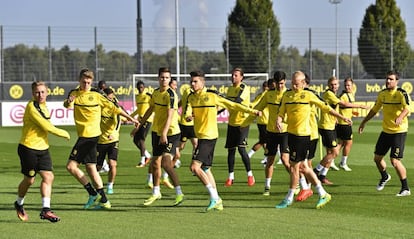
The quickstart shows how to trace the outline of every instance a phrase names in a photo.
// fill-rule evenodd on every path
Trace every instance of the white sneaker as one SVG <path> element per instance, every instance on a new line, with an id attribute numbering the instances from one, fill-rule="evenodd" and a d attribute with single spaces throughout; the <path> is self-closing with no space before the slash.
<path id="1" fill-rule="evenodd" d="M 108 164 L 104 164 L 99 172 L 100 173 L 105 173 L 109 172 L 110 168 L 109 170 L 109 165 Z"/>
<path id="2" fill-rule="evenodd" d="M 411 194 L 410 190 L 403 190 L 401 191 L 397 194 L 396 195 L 397 197 L 410 196 Z"/>
<path id="3" fill-rule="evenodd" d="M 181 161 L 178 159 L 175 163 L 174 167 L 177 168 L 177 169 L 181 167 Z"/>
<path id="4" fill-rule="evenodd" d="M 339 164 L 339 167 L 343 169 L 343 170 L 348 172 L 353 170 L 347 166 L 349 165 L 343 164 Z"/>
<path id="5" fill-rule="evenodd" d="M 335 164 L 333 161 L 330 166 L 330 168 L 336 171 L 339 171 L 339 169 Z"/>

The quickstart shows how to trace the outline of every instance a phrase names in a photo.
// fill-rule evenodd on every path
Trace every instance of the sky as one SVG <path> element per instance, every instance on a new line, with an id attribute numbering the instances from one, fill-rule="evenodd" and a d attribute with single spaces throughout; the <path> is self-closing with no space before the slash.
<path id="1" fill-rule="evenodd" d="M 50 0 L 3 0 L 0 4 L 0 25 L 7 26 L 86 26 L 109 27 L 135 27 L 137 15 L 137 0 L 72 0 L 68 1 Z M 283 28 L 335 28 L 335 4 L 331 4 L 329 0 L 273 0 L 273 8 L 283 34 Z M 179 11 L 180 27 L 195 28 L 205 27 L 214 28 L 225 28 L 228 16 L 235 4 L 235 0 L 179 0 Z M 141 0 L 142 22 L 144 28 L 159 27 L 175 27 L 175 0 Z M 338 28 L 360 28 L 367 7 L 376 0 L 342 0 L 337 6 Z M 401 18 L 405 20 L 407 29 L 414 29 L 414 0 L 396 0 L 397 4 L 401 11 Z"/>

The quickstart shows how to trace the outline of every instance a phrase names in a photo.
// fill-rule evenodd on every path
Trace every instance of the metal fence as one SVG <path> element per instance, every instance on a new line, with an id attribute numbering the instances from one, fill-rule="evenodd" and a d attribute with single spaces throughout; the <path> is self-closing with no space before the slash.
<path id="1" fill-rule="evenodd" d="M 175 49 L 177 36 L 175 28 L 142 28 L 142 52 L 151 53 L 159 58 L 142 57 L 138 55 L 137 38 L 137 32 L 136 28 L 120 27 L 62 27 L 46 26 L 42 27 L 26 26 L 0 26 L 0 81 L 29 81 L 40 79 L 52 81 L 63 80 L 74 80 L 79 67 L 87 66 L 95 70 L 99 78 L 106 80 L 122 80 L 134 73 L 154 73 L 154 69 L 166 64 L 174 69 L 176 65 L 175 54 L 171 54 Z M 269 56 L 269 61 L 268 73 L 276 69 L 281 69 L 289 73 L 299 69 L 309 72 L 314 79 L 324 79 L 328 77 L 335 66 L 335 54 L 339 54 L 340 59 L 338 72 L 340 77 L 351 76 L 357 79 L 367 77 L 362 65 L 359 61 L 357 49 L 357 41 L 360 29 L 330 28 L 281 28 L 281 42 L 279 49 L 284 55 L 275 59 Z M 222 42 L 226 37 L 226 29 L 220 28 L 181 28 L 178 33 L 180 48 L 188 51 L 180 50 L 180 73 L 188 72 L 197 68 L 202 68 L 209 73 L 226 73 L 230 67 Z M 41 55 L 29 57 L 21 52 L 9 57 L 7 50 L 20 44 L 43 51 Z M 115 62 L 113 54 L 108 58 L 108 53 L 120 53 L 124 53 L 130 57 Z M 414 29 L 407 29 L 407 40 L 413 47 L 414 41 Z M 202 55 L 203 59 L 196 60 L 190 56 L 190 51 L 211 53 Z M 67 49 L 70 60 L 61 58 L 56 52 Z M 324 59 L 310 54 L 305 57 L 305 53 L 311 50 L 323 53 Z M 414 74 L 407 70 L 403 70 L 403 78 L 413 78 Z M 219 58 L 206 64 L 207 58 L 214 55 Z M 87 53 L 85 57 L 76 57 L 74 53 Z M 271 51 L 266 47 L 261 47 L 262 51 Z M 412 56 L 409 66 L 414 66 Z M 376 56 L 371 56 L 374 62 Z"/>

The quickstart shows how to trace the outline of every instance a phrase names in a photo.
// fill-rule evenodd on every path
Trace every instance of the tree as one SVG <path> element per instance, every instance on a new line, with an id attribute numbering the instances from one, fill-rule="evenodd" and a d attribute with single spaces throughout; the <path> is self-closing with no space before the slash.
<path id="1" fill-rule="evenodd" d="M 402 20 L 400 14 L 400 10 L 396 5 L 395 0 L 376 0 L 375 5 L 371 5 L 367 8 L 360 31 L 360 35 L 358 39 L 358 49 L 361 61 L 367 73 L 372 75 L 376 78 L 384 78 L 385 72 L 391 69 L 403 70 L 408 62 L 410 51 L 410 47 L 406 39 L 406 29 L 405 24 Z"/>
<path id="2" fill-rule="evenodd" d="M 230 63 L 233 67 L 242 67 L 245 72 L 268 72 L 269 56 L 268 46 L 270 45 L 270 59 L 273 63 L 280 43 L 280 32 L 279 25 L 272 9 L 272 0 L 237 0 L 234 8 L 228 17 L 228 21 L 227 32 L 228 38 L 223 41 L 223 49 L 227 56 L 227 46 L 228 48 L 228 56 Z"/>

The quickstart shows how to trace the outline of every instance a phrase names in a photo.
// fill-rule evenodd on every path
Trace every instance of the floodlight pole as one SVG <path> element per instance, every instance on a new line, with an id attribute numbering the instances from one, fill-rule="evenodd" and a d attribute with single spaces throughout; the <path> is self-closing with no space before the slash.
<path id="1" fill-rule="evenodd" d="M 338 79 L 339 77 L 339 63 L 338 46 L 338 4 L 339 4 L 343 1 L 341 0 L 329 0 L 330 3 L 335 5 L 335 29 L 336 53 L 336 65 L 335 75 Z"/>

